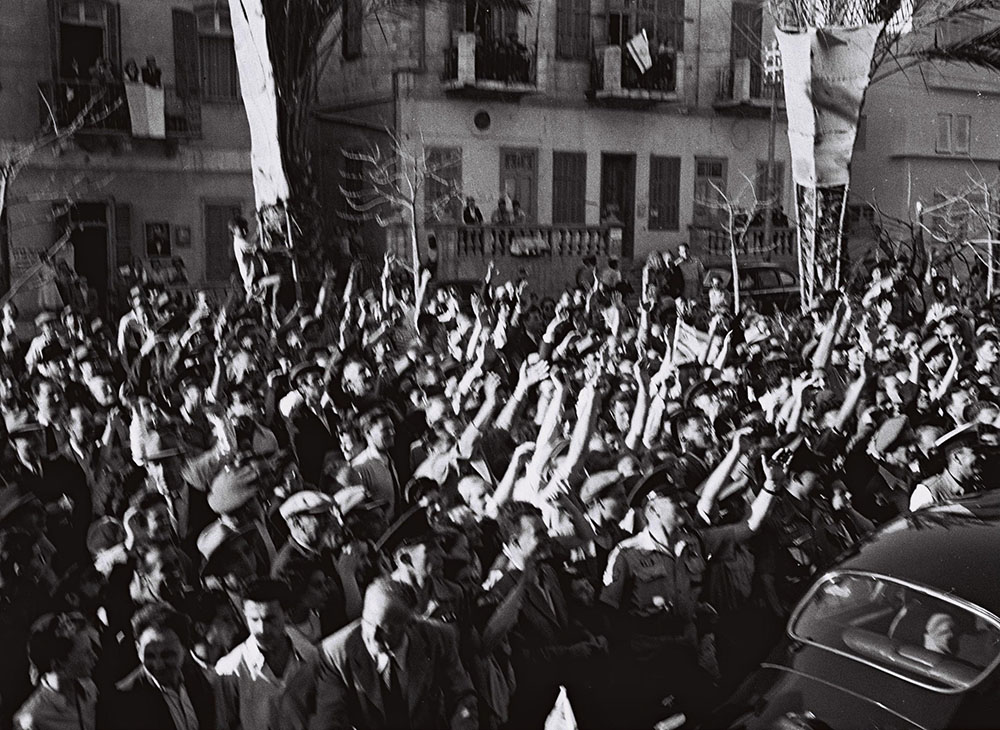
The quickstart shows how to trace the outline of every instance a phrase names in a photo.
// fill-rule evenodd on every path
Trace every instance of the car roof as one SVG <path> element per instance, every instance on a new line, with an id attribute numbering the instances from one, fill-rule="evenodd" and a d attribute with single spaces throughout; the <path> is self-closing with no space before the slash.
<path id="1" fill-rule="evenodd" d="M 950 504 L 917 511 L 894 520 L 853 548 L 837 569 L 865 571 L 898 578 L 927 586 L 963 599 L 1000 617 L 1000 582 L 995 577 L 1000 574 L 1000 490 L 962 499 Z"/>

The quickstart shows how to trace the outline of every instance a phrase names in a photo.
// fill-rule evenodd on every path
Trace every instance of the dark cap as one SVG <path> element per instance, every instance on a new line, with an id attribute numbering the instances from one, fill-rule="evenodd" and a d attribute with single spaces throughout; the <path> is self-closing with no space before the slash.
<path id="1" fill-rule="evenodd" d="M 941 436 L 934 444 L 935 448 L 939 449 L 941 453 L 949 454 L 962 448 L 976 448 L 979 444 L 979 432 L 975 423 L 968 423 L 959 426 Z"/>
<path id="2" fill-rule="evenodd" d="M 435 532 L 428 519 L 426 509 L 418 505 L 411 508 L 400 517 L 388 528 L 375 545 L 377 551 L 391 554 L 401 547 L 430 543 L 435 539 Z"/>
<path id="3" fill-rule="evenodd" d="M 680 494 L 673 480 L 670 465 L 666 464 L 659 467 L 641 479 L 628 495 L 628 502 L 629 506 L 636 509 L 642 506 L 652 494 L 673 498 L 680 502 Z"/>
<path id="4" fill-rule="evenodd" d="M 886 419 L 878 428 L 874 434 L 871 443 L 876 454 L 883 455 L 905 445 L 913 443 L 915 437 L 910 426 L 908 417 L 904 415 Z"/>
<path id="5" fill-rule="evenodd" d="M 308 360 L 299 363 L 292 368 L 289 375 L 290 382 L 295 385 L 299 379 L 308 373 L 314 371 L 322 373 L 323 369 L 316 360 Z"/>

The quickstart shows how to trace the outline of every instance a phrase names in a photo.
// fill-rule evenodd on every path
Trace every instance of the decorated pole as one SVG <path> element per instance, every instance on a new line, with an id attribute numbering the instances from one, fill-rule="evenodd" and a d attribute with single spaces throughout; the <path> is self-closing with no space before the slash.
<path id="1" fill-rule="evenodd" d="M 823 290 L 839 288 L 842 284 L 843 226 L 850 180 L 850 166 L 861 107 L 870 79 L 870 71 L 877 43 L 890 18 L 899 6 L 898 0 L 772 0 L 771 10 L 776 22 L 776 36 L 781 53 L 793 179 L 795 187 L 800 282 L 803 306 L 809 307 Z"/>

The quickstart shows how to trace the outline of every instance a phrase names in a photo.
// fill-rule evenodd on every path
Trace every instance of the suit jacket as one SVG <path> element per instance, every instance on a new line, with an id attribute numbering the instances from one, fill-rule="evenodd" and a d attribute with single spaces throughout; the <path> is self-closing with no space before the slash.
<path id="1" fill-rule="evenodd" d="M 97 727 L 101 730 L 184 730 L 175 726 L 164 696 L 140 667 L 123 679 L 109 692 L 105 692 L 99 700 L 97 712 Z M 217 730 L 217 717 L 214 690 L 201 670 L 192 661 L 188 661 L 183 668 L 183 682 L 198 721 L 198 730 Z"/>
<path id="2" fill-rule="evenodd" d="M 452 628 L 417 620 L 408 629 L 409 644 L 403 674 L 403 689 L 409 709 L 409 727 L 415 730 L 426 728 L 450 728 L 454 730 L 474 730 L 478 725 L 475 694 L 469 676 L 460 661 L 456 636 Z M 384 706 L 385 685 L 362 639 L 360 621 L 355 621 L 321 643 L 316 679 L 316 707 L 309 726 L 310 730 L 380 730 L 387 727 Z"/>
<path id="3" fill-rule="evenodd" d="M 322 476 L 324 462 L 328 453 L 339 447 L 335 430 L 338 419 L 332 409 L 324 409 L 322 421 L 310 408 L 303 405 L 294 411 L 288 421 L 289 434 L 303 480 L 314 486 L 318 486 Z"/>

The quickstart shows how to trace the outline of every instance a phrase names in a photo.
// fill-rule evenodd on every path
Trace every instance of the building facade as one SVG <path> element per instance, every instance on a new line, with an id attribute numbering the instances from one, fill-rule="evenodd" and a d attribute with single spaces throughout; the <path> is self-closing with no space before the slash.
<path id="1" fill-rule="evenodd" d="M 5 214 L 5 279 L 21 286 L 17 301 L 29 312 L 37 308 L 36 277 L 24 277 L 65 230 L 71 230 L 69 241 L 56 255 L 89 284 L 101 310 L 117 295 L 119 268 L 133 264 L 175 281 L 181 268 L 191 284 L 226 282 L 232 270 L 231 240 L 226 225 L 234 213 L 253 214 L 248 128 L 239 90 L 227 2 L 187 0 L 164 3 L 157 0 L 9 0 L 0 12 L 0 57 L 0 140 L 13 149 L 24 148 L 48 122 L 64 128 L 85 112 L 89 123 L 70 139 L 39 148 L 13 184 Z"/>
<path id="2" fill-rule="evenodd" d="M 342 153 L 380 140 L 379 129 L 388 128 L 446 178 L 425 184 L 420 220 L 424 237 L 460 222 L 462 203 L 438 205 L 438 194 L 449 189 L 475 198 L 488 225 L 502 197 L 508 207 L 516 200 L 535 238 L 578 241 L 578 228 L 620 227 L 612 248 L 625 257 L 644 258 L 650 251 L 702 239 L 699 230 L 717 228 L 723 214 L 713 203 L 721 190 L 736 203 L 748 205 L 766 170 L 770 104 L 761 69 L 761 50 L 773 36 L 764 4 L 688 0 L 534 0 L 528 13 L 502 7 L 511 4 L 455 0 L 408 13 L 363 18 L 359 0 L 348 0 L 340 48 L 324 77 L 318 113 L 317 153 L 325 177 L 334 182 L 351 164 Z M 775 192 L 787 210 L 791 187 L 784 119 L 776 129 Z M 628 42 L 645 33 L 634 54 Z"/>
<path id="3" fill-rule="evenodd" d="M 870 222 L 882 222 L 890 232 L 903 232 L 892 221 L 916 221 L 918 202 L 927 213 L 925 223 L 933 230 L 941 229 L 942 238 L 958 232 L 956 225 L 940 226 L 942 213 L 933 208 L 976 183 L 986 183 L 995 193 L 1000 167 L 1000 76 L 992 72 L 974 69 L 964 64 L 929 63 L 891 74 L 891 67 L 877 72 L 866 96 L 852 166 L 850 218 L 852 223 L 852 249 L 861 254 L 873 238 Z M 956 27 L 936 28 L 934 33 L 967 33 L 979 26 L 980 20 L 974 19 Z M 981 226 L 969 225 L 969 237 L 978 239 L 988 234 Z M 936 244 L 930 235 L 924 238 L 931 247 Z M 995 199 L 992 203 L 993 217 L 997 212 Z M 973 205 L 985 205 L 985 201 L 973 201 Z M 968 260 L 977 258 L 967 251 Z"/>

